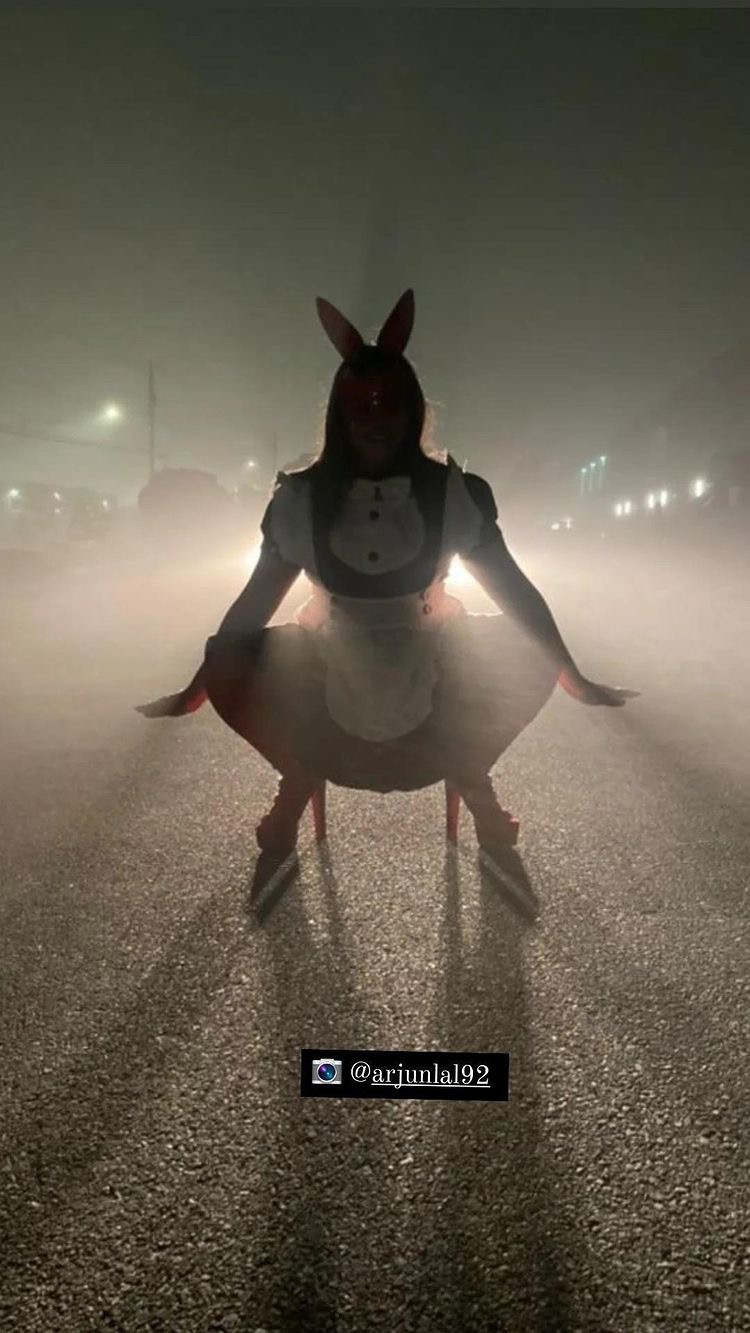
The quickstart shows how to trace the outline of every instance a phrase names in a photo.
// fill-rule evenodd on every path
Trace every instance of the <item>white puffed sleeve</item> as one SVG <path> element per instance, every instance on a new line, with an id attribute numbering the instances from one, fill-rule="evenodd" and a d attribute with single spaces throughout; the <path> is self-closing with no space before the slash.
<path id="1" fill-rule="evenodd" d="M 308 566 L 311 541 L 310 502 L 309 488 L 304 477 L 278 472 L 275 487 L 260 524 L 263 539 L 261 550 L 301 569 Z"/>
<path id="2" fill-rule="evenodd" d="M 459 549 L 459 553 L 468 557 L 480 548 L 484 551 L 499 549 L 505 550 L 505 543 L 501 530 L 498 525 L 498 511 L 492 490 L 488 482 L 478 474 L 464 473 L 463 478 L 467 493 L 474 509 L 474 517 L 462 535 L 462 545 Z"/>
<path id="3" fill-rule="evenodd" d="M 476 474 L 463 472 L 449 455 L 449 473 L 447 483 L 444 525 L 443 552 L 449 557 L 455 554 L 467 556 L 478 548 L 496 545 L 502 538 L 497 522 L 498 513 L 491 487 L 483 478 Z"/>

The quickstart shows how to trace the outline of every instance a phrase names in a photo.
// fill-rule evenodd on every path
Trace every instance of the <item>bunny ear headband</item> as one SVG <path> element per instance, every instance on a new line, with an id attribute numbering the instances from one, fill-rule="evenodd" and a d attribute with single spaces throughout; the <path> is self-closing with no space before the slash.
<path id="1" fill-rule="evenodd" d="M 345 405 L 357 407 L 365 406 L 377 408 L 387 403 L 394 406 L 403 396 L 403 380 L 398 365 L 366 376 L 350 373 L 344 375 L 341 385 Z M 400 357 L 408 342 L 413 327 L 415 311 L 413 289 L 407 289 L 398 301 L 381 328 L 374 346 L 382 351 Z M 320 297 L 316 300 L 318 315 L 328 336 L 346 363 L 352 362 L 367 345 L 355 327 L 331 303 Z"/>
<path id="2" fill-rule="evenodd" d="M 401 297 L 382 326 L 375 345 L 382 350 L 399 355 L 403 353 L 412 331 L 415 313 L 413 289 L 407 289 Z M 322 324 L 331 341 L 345 361 L 352 360 L 366 345 L 360 334 L 341 312 L 323 298 L 317 297 L 316 302 L 317 310 Z"/>

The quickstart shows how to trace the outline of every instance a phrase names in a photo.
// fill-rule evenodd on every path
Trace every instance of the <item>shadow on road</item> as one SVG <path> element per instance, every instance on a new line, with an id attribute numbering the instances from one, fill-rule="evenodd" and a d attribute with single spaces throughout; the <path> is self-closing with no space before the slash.
<path id="1" fill-rule="evenodd" d="M 12 1173 L 5 1179 L 0 1238 L 6 1301 L 10 1300 L 13 1268 L 22 1281 L 26 1259 L 45 1246 L 59 1229 L 60 1215 L 75 1207 L 77 1193 L 90 1182 L 96 1163 L 106 1156 L 113 1142 L 121 1138 L 130 1120 L 143 1115 L 148 1098 L 162 1089 L 176 1046 L 190 1043 L 195 1026 L 230 977 L 243 943 L 226 923 L 221 927 L 226 890 L 223 886 L 205 900 L 183 930 L 174 935 L 164 953 L 132 996 L 120 1020 L 112 1026 L 104 1038 L 54 1080 L 39 1078 L 37 1087 L 22 1097 L 3 1125 L 3 1151 Z M 28 1199 L 36 1201 L 34 1211 L 29 1210 Z"/>
<path id="2" fill-rule="evenodd" d="M 428 1042 L 434 1050 L 510 1051 L 511 1061 L 510 1103 L 300 1099 L 297 1091 L 300 1048 L 330 1041 L 337 1048 L 398 1048 L 399 1037 L 382 1033 L 382 1017 L 370 1007 L 351 961 L 358 954 L 340 909 L 342 893 L 326 843 L 301 855 L 301 876 L 317 857 L 325 912 L 325 944 L 307 919 L 305 883 L 288 879 L 265 920 L 274 1029 L 286 1055 L 273 1083 L 279 1141 L 273 1158 L 285 1162 L 284 1212 L 277 1210 L 280 1182 L 269 1180 L 265 1247 L 274 1263 L 249 1281 L 243 1318 L 264 1328 L 317 1330 L 401 1327 L 420 1333 L 469 1327 L 476 1333 L 504 1328 L 560 1333 L 583 1326 L 574 1318 L 570 1294 L 584 1241 L 570 1200 L 564 1211 L 548 1152 L 525 991 L 523 946 L 533 912 L 519 910 L 519 890 L 535 899 L 520 857 L 515 851 L 504 869 L 516 877 L 512 891 L 488 873 L 461 884 L 461 857 L 453 847 L 447 851 L 444 871 L 439 990 Z M 481 927 L 471 950 L 462 939 L 461 899 L 479 884 Z M 417 1145 L 401 1163 L 405 1138 Z M 414 1013 L 410 1030 L 420 1028 Z"/>

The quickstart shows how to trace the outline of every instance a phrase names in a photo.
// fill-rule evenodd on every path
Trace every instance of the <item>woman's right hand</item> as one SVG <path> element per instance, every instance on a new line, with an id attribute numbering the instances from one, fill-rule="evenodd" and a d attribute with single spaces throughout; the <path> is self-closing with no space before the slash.
<path id="1" fill-rule="evenodd" d="M 184 690 L 176 694 L 161 697 L 144 705 L 136 706 L 134 710 L 149 718 L 174 717 L 182 716 L 197 710 L 207 698 L 205 691 L 191 693 Z"/>
<path id="2" fill-rule="evenodd" d="M 149 718 L 174 717 L 183 716 L 198 710 L 207 699 L 205 668 L 205 664 L 202 664 L 187 687 L 175 694 L 164 696 L 143 705 L 136 706 L 136 711 Z"/>
<path id="3" fill-rule="evenodd" d="M 149 718 L 153 718 L 173 716 L 179 716 L 182 710 L 180 707 L 183 696 L 181 691 L 180 693 L 168 696 L 163 696 L 146 704 L 135 706 L 136 711 Z"/>

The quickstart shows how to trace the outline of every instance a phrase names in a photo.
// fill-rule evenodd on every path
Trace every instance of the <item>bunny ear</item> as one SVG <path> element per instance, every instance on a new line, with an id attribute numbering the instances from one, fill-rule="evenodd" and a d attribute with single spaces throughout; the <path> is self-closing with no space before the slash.
<path id="1" fill-rule="evenodd" d="M 322 324 L 329 338 L 345 361 L 352 359 L 364 346 L 364 342 L 361 336 L 350 322 L 330 303 L 323 298 L 317 297 L 316 302 L 318 314 Z"/>
<path id="2" fill-rule="evenodd" d="M 408 342 L 413 326 L 415 313 L 414 296 L 413 289 L 407 289 L 401 297 L 383 325 L 377 339 L 377 346 L 386 351 L 402 354 Z"/>

